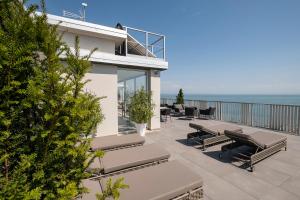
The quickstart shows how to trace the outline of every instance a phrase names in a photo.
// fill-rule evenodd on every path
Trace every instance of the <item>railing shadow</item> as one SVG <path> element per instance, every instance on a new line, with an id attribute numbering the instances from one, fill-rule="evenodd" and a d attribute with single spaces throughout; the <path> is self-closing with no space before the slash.
<path id="1" fill-rule="evenodd" d="M 177 120 L 191 121 L 193 120 L 193 118 L 187 117 L 178 117 Z"/>
<path id="2" fill-rule="evenodd" d="M 232 151 L 223 152 L 220 150 L 207 151 L 203 152 L 202 153 L 207 156 L 216 160 L 223 163 L 228 163 L 232 165 L 241 169 L 245 170 L 245 169 L 249 171 L 249 166 L 247 163 L 238 161 L 233 158 L 235 154 L 242 153 L 250 151 L 249 147 L 243 146 L 242 147 L 231 150 Z"/>
<path id="3" fill-rule="evenodd" d="M 235 167 L 237 167 L 244 170 L 249 170 L 249 165 L 245 163 L 237 161 L 238 160 L 233 159 L 233 156 L 237 154 L 237 153 L 241 153 L 250 151 L 250 149 L 248 147 L 244 146 L 231 150 L 232 151 L 223 152 L 220 150 L 209 150 L 209 146 L 208 149 L 205 151 L 203 151 L 202 148 L 203 147 L 197 140 L 197 142 L 194 140 L 190 140 L 188 143 L 187 139 L 178 139 L 175 141 L 186 146 L 193 147 L 199 150 L 200 150 L 200 152 L 209 157 L 223 163 L 230 164 Z M 225 145 L 223 144 L 218 144 L 221 145 Z"/>

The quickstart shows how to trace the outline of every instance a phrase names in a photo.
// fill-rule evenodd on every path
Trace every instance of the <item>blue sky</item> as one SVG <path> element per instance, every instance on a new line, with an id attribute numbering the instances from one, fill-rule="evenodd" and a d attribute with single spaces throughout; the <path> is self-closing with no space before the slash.
<path id="1" fill-rule="evenodd" d="M 88 4 L 87 13 L 87 21 L 113 27 L 118 22 L 128 26 L 160 33 L 166 35 L 167 58 L 169 62 L 169 69 L 161 73 L 161 85 L 162 93 L 172 94 L 177 92 L 179 88 L 183 88 L 185 93 L 194 94 L 300 94 L 300 0 L 191 0 L 187 1 L 161 0 L 144 1 L 140 0 L 115 0 L 105 1 L 85 0 Z M 75 12 L 79 11 L 82 0 L 46 0 L 48 12 L 52 14 L 62 15 L 62 9 Z M 28 2 L 37 2 L 32 0 Z"/>

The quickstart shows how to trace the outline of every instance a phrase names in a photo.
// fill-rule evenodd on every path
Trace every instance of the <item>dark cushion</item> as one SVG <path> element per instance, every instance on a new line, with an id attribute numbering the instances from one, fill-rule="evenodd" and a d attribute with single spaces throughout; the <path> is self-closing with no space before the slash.
<path id="1" fill-rule="evenodd" d="M 193 128 L 197 130 L 202 130 L 204 126 L 200 124 L 196 123 L 189 123 L 189 125 L 192 129 Z"/>
<path id="2" fill-rule="evenodd" d="M 199 112 L 200 115 L 214 115 L 216 108 L 214 107 L 210 107 L 207 109 L 200 109 Z"/>

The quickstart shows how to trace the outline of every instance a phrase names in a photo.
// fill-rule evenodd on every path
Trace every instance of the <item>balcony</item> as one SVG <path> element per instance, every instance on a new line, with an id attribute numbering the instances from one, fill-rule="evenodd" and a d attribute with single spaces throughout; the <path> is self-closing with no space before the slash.
<path id="1" fill-rule="evenodd" d="M 168 67 L 168 63 L 166 60 L 165 36 L 163 35 L 137 29 L 123 26 L 119 24 L 115 27 L 109 27 L 101 25 L 54 15 L 48 14 L 48 23 L 54 25 L 58 25 L 58 31 L 64 34 L 63 39 L 72 50 L 74 50 L 74 39 L 75 35 L 80 36 L 80 45 L 81 49 L 80 54 L 83 56 L 89 54 L 90 50 L 96 47 L 97 49 L 90 58 L 90 61 L 99 63 L 103 63 L 121 66 L 128 66 L 149 69 L 166 70 Z M 61 58 L 66 57 L 62 53 Z"/>
<path id="2" fill-rule="evenodd" d="M 128 27 L 119 24 L 115 27 L 123 30 L 127 33 L 127 37 L 124 43 L 120 44 L 121 45 L 116 46 L 116 55 L 128 56 L 135 57 L 145 57 L 155 59 L 159 59 L 163 61 L 166 61 L 166 59 L 165 36 L 160 34 L 155 33 L 134 28 Z"/>

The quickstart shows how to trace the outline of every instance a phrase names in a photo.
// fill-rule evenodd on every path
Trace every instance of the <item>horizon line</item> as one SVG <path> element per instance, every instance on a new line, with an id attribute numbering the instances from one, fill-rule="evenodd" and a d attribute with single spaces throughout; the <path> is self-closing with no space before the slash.
<path id="1" fill-rule="evenodd" d="M 268 95 L 272 95 L 277 96 L 281 95 L 292 96 L 299 96 L 300 94 L 262 94 L 256 93 L 258 94 L 250 93 L 248 94 L 244 93 L 240 94 L 236 93 L 228 94 L 220 93 L 216 94 L 218 93 L 211 94 L 207 93 L 208 94 L 202 93 L 184 93 L 184 95 L 266 95 L 264 96 Z M 177 95 L 177 93 L 161 93 L 161 95 Z"/>

